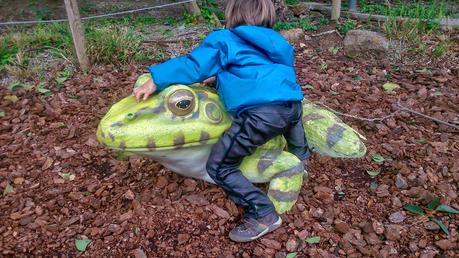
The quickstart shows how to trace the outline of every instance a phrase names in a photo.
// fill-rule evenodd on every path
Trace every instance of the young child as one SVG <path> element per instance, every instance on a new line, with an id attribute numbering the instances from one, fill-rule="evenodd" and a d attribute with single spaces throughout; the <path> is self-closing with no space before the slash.
<path id="1" fill-rule="evenodd" d="M 232 126 L 225 132 L 213 147 L 206 166 L 209 175 L 228 195 L 234 202 L 245 209 L 245 219 L 243 223 L 232 230 L 229 235 L 233 241 L 242 242 L 252 241 L 280 227 L 282 220 L 277 214 L 273 205 L 265 193 L 256 187 L 242 174 L 238 167 L 243 159 L 269 140 L 278 135 L 284 135 L 288 143 L 288 151 L 304 161 L 310 154 L 304 132 L 302 121 L 302 91 L 296 81 L 293 49 L 281 35 L 271 29 L 275 22 L 275 8 L 270 0 L 228 0 L 225 7 L 226 29 L 216 31 L 208 35 L 201 45 L 188 55 L 172 59 L 164 63 L 149 68 L 153 79 L 133 91 L 137 100 L 146 99 L 157 90 L 162 90 L 172 84 L 191 84 L 202 81 L 211 82 L 216 78 L 216 87 L 223 103 L 233 118 Z"/>

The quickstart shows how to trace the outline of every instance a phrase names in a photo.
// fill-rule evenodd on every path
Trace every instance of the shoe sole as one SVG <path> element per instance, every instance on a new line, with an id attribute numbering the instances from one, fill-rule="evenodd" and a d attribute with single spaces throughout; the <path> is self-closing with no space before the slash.
<path id="1" fill-rule="evenodd" d="M 281 226 L 282 222 L 282 220 L 280 216 L 279 216 L 277 221 L 264 231 L 260 232 L 258 235 L 250 238 L 240 238 L 240 237 L 229 234 L 230 239 L 236 242 L 249 242 L 257 239 L 277 229 Z"/>

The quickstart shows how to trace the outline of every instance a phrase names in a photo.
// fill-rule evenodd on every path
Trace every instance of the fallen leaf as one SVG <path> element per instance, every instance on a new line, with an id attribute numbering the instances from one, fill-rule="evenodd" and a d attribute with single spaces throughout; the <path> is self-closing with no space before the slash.
<path id="1" fill-rule="evenodd" d="M 381 173 L 381 171 L 377 170 L 379 171 L 367 171 L 367 174 L 371 176 L 371 177 L 375 177 Z"/>
<path id="2" fill-rule="evenodd" d="M 386 92 L 391 92 L 396 89 L 400 88 L 401 87 L 397 84 L 393 83 L 385 83 L 383 86 L 383 87 Z"/>
<path id="3" fill-rule="evenodd" d="M 425 215 L 424 210 L 420 207 L 416 205 L 408 204 L 404 206 L 404 210 L 405 209 L 412 213 L 421 215 Z"/>
<path id="4" fill-rule="evenodd" d="M 9 194 L 14 192 L 14 187 L 8 182 L 3 192 L 3 196 L 5 196 Z"/>
<path id="5" fill-rule="evenodd" d="M 9 101 L 14 104 L 15 103 L 18 101 L 18 97 L 14 95 L 8 95 L 3 97 L 4 99 Z"/>
<path id="6" fill-rule="evenodd" d="M 6 117 L 4 116 L 6 115 L 4 111 L 0 111 L 0 118 L 2 117 Z"/>
<path id="7" fill-rule="evenodd" d="M 316 244 L 320 243 L 320 238 L 321 240 L 320 236 L 312 236 L 314 237 L 310 237 L 305 240 L 307 243 L 312 244 Z"/>
<path id="8" fill-rule="evenodd" d="M 293 258 L 297 256 L 297 252 L 292 252 L 294 253 L 290 253 L 286 255 L 286 258 Z"/>
<path id="9" fill-rule="evenodd" d="M 53 160 L 50 158 L 48 156 L 45 162 L 42 167 L 42 170 L 45 170 L 51 167 L 54 161 L 55 160 Z"/>
<path id="10" fill-rule="evenodd" d="M 83 252 L 85 251 L 87 247 L 92 241 L 93 240 L 87 239 L 84 239 L 80 240 L 75 240 L 75 245 L 78 251 Z"/>
<path id="11" fill-rule="evenodd" d="M 372 160 L 376 162 L 381 163 L 385 161 L 385 158 L 381 155 L 382 154 L 376 153 L 372 155 Z"/>
<path id="12" fill-rule="evenodd" d="M 376 190 L 379 186 L 380 185 L 376 182 L 372 182 L 370 183 L 370 187 L 372 190 Z"/>

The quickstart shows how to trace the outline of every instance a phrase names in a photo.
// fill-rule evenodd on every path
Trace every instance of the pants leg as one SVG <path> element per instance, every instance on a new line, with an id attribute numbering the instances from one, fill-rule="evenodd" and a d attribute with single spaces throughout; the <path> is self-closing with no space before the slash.
<path id="1" fill-rule="evenodd" d="M 238 205 L 244 208 L 246 217 L 257 218 L 263 217 L 275 211 L 274 206 L 265 193 L 251 183 L 242 173 L 239 168 L 243 158 L 251 154 L 260 146 L 272 138 L 283 133 L 283 132 L 288 125 L 280 118 L 276 119 L 272 114 L 267 113 L 245 112 L 238 120 L 234 121 L 230 129 L 223 134 L 219 140 L 213 147 L 206 167 L 210 177 L 220 186 L 221 186 L 233 201 Z M 277 122 L 276 125 L 264 122 L 267 118 Z"/>
<path id="2" fill-rule="evenodd" d="M 302 161 L 306 160 L 311 154 L 305 134 L 302 119 L 303 114 L 302 110 L 302 106 L 300 102 L 296 103 L 292 103 L 292 117 L 290 127 L 285 131 L 284 136 L 286 138 L 288 145 L 288 151 L 298 157 Z"/>

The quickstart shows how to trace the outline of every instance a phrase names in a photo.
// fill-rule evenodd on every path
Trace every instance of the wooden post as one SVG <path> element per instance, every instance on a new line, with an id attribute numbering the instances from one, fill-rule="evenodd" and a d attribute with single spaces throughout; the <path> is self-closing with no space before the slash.
<path id="1" fill-rule="evenodd" d="M 332 7 L 331 20 L 336 21 L 338 21 L 340 17 L 341 9 L 341 0 L 333 0 L 332 3 Z"/>
<path id="2" fill-rule="evenodd" d="M 84 34 L 82 29 L 80 16 L 78 6 L 76 0 L 64 0 L 67 14 L 72 34 L 74 44 L 76 52 L 80 67 L 83 71 L 87 71 L 90 67 L 90 63 L 87 54 L 86 56 L 85 41 Z"/>

